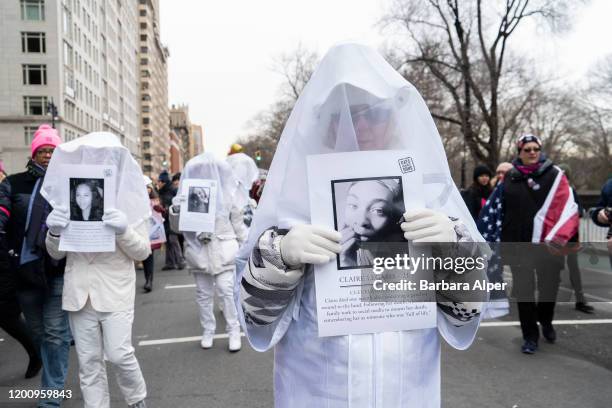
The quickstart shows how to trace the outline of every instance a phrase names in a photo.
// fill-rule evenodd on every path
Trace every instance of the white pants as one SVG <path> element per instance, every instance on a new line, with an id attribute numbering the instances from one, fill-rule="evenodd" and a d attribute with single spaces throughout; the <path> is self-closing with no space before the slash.
<path id="1" fill-rule="evenodd" d="M 217 294 L 220 300 L 223 304 L 223 314 L 226 320 L 226 330 L 228 333 L 240 331 L 240 327 L 235 306 L 233 295 L 235 276 L 234 271 L 228 271 L 215 275 L 200 273 L 194 273 L 196 285 L 196 300 L 199 306 L 200 312 L 200 321 L 204 331 L 214 333 L 216 328 L 216 323 L 213 311 L 213 300 L 215 292 L 215 284 L 217 289 Z"/>
<path id="2" fill-rule="evenodd" d="M 99 312 L 93 309 L 88 299 L 84 308 L 76 312 L 69 312 L 69 319 L 79 362 L 79 378 L 85 408 L 110 408 L 110 403 L 105 362 L 105 358 L 111 362 L 116 370 L 118 384 L 128 405 L 134 404 L 146 398 L 146 385 L 132 346 L 131 336 L 134 313 L 133 309 L 119 312 Z"/>

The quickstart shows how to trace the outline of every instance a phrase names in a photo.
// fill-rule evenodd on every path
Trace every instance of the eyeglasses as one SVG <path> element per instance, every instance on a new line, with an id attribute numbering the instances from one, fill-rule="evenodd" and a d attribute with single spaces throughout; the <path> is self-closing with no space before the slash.
<path id="1" fill-rule="evenodd" d="M 55 149 L 51 148 L 43 149 L 42 147 L 40 150 L 39 148 L 36 152 L 37 155 L 51 155 L 53 154 Z"/>
<path id="2" fill-rule="evenodd" d="M 539 148 L 526 148 L 521 150 L 524 152 L 527 153 L 537 152 L 539 152 L 542 150 Z"/>

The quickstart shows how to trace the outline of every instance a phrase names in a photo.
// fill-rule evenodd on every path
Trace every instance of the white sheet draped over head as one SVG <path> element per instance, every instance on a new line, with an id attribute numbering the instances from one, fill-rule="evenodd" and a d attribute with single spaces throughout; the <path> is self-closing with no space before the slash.
<path id="1" fill-rule="evenodd" d="M 240 202 L 236 204 L 241 208 L 247 205 L 249 201 L 249 192 L 253 184 L 259 178 L 259 170 L 254 160 L 244 153 L 238 153 L 227 156 L 226 160 L 231 167 L 239 185 L 237 198 Z"/>
<path id="2" fill-rule="evenodd" d="M 373 49 L 359 44 L 349 43 L 335 46 L 326 54 L 297 101 L 282 133 L 252 225 L 247 243 L 242 248 L 240 256 L 243 260 L 247 258 L 261 233 L 272 226 L 287 228 L 299 223 L 310 223 L 310 215 L 306 161 L 306 155 L 367 150 L 410 150 L 415 164 L 422 172 L 427 206 L 458 218 L 465 224 L 475 239 L 482 239 L 452 179 L 443 145 L 428 108 L 417 90 L 396 71 Z"/>
<path id="3" fill-rule="evenodd" d="M 65 180 L 62 176 L 61 165 L 112 165 L 117 168 L 116 191 L 115 190 L 116 203 L 115 207 L 126 214 L 129 225 L 136 225 L 150 217 L 150 207 L 148 194 L 143 181 L 143 172 L 126 147 L 122 146 L 118 138 L 113 134 L 106 132 L 93 132 L 67 143 L 61 144 L 55 149 L 44 179 L 41 193 L 50 204 L 54 207 L 70 208 L 70 197 L 65 194 L 59 184 Z"/>
<path id="4" fill-rule="evenodd" d="M 234 200 L 238 186 L 237 181 L 229 164 L 222 160 L 217 159 L 212 153 L 205 152 L 189 160 L 182 171 L 177 197 L 183 195 L 184 183 L 183 181 L 187 179 L 203 179 L 216 181 L 219 187 L 217 191 L 216 216 L 227 216 L 234 204 Z"/>

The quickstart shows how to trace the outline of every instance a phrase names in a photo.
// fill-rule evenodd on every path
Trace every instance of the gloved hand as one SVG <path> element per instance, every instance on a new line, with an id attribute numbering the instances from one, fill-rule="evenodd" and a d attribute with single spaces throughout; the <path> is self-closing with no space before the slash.
<path id="1" fill-rule="evenodd" d="M 55 207 L 50 213 L 47 218 L 46 223 L 48 227 L 51 234 L 56 236 L 60 235 L 63 230 L 67 227 L 70 221 L 69 217 L 69 213 L 67 209 L 62 207 Z"/>
<path id="2" fill-rule="evenodd" d="M 125 214 L 121 211 L 117 209 L 112 208 L 105 211 L 102 218 L 103 223 L 111 228 L 115 230 L 116 234 L 122 234 L 126 231 L 128 224 L 127 218 Z"/>
<path id="3" fill-rule="evenodd" d="M 196 237 L 201 243 L 206 244 L 210 242 L 212 240 L 213 234 L 209 232 L 200 232 L 196 234 Z"/>
<path id="4" fill-rule="evenodd" d="M 452 221 L 444 214 L 438 211 L 424 208 L 420 209 L 407 210 L 403 217 L 405 221 L 401 223 L 400 227 L 404 232 L 404 237 L 408 240 L 415 242 L 456 242 L 457 238 Z"/>
<path id="5" fill-rule="evenodd" d="M 341 247 L 339 243 L 342 235 L 338 232 L 324 227 L 302 224 L 293 226 L 287 234 L 280 240 L 280 250 L 283 261 L 287 266 L 296 266 L 304 264 L 323 264 L 333 260 L 336 254 L 340 253 Z"/>

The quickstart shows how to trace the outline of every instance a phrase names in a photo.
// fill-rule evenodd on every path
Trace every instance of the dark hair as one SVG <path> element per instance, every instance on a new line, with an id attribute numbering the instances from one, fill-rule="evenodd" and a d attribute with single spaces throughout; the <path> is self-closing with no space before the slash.
<path id="1" fill-rule="evenodd" d="M 179 181 L 181 177 L 181 172 L 177 172 L 177 173 L 173 175 L 171 180 L 173 181 L 171 182 L 178 181 Z"/>
<path id="2" fill-rule="evenodd" d="M 71 179 L 72 189 L 71 187 L 70 214 L 70 219 L 76 221 L 84 221 L 84 220 L 81 208 L 77 205 L 76 198 L 76 192 L 79 185 L 86 185 L 92 193 L 92 200 L 90 214 L 88 221 L 101 221 L 104 212 L 103 203 L 103 191 L 98 180 L 84 179 Z"/>

